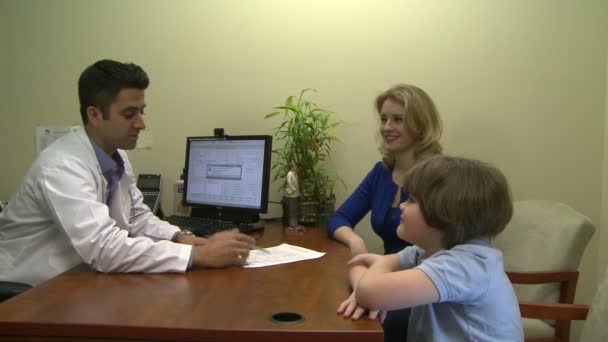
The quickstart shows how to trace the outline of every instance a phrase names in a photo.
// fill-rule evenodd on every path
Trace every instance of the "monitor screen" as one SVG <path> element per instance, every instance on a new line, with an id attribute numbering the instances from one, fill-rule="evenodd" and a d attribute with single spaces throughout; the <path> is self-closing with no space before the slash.
<path id="1" fill-rule="evenodd" d="M 272 136 L 254 136 L 193 137 L 187 137 L 186 160 L 186 167 L 184 175 L 184 204 L 197 208 L 205 207 L 217 209 L 223 209 L 245 211 L 255 213 L 267 213 Z"/>

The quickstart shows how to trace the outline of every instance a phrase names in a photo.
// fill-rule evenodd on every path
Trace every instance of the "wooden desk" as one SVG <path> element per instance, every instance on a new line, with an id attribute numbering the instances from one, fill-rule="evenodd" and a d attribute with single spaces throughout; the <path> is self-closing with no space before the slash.
<path id="1" fill-rule="evenodd" d="M 199 269 L 183 274 L 104 274 L 91 271 L 85 266 L 79 266 L 0 304 L 0 341 L 95 341 L 103 339 L 119 340 L 192 341 L 312 341 L 316 342 L 331 341 L 383 341 L 383 332 L 380 323 L 363 318 L 355 322 L 335 314 L 338 304 L 349 295 L 346 262 L 351 254 L 345 246 L 327 238 L 324 229 L 306 228 L 304 232 L 292 232 L 276 223 L 267 224 L 263 237 L 258 240 L 259 246 L 273 246 L 284 242 L 328 253 L 323 258 L 262 268 Z M 304 322 L 292 324 L 276 324 L 268 318 L 276 312 L 297 312 L 305 317 Z"/>

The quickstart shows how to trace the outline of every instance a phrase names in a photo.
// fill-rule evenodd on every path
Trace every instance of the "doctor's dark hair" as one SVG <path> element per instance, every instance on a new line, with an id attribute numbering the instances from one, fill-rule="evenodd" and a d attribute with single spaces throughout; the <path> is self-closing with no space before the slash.
<path id="1" fill-rule="evenodd" d="M 145 89 L 149 86 L 149 79 L 145 71 L 138 65 L 131 63 L 123 63 L 111 60 L 101 60 L 86 68 L 82 73 L 78 82 L 78 89 L 80 104 L 80 111 L 83 123 L 86 124 L 88 120 L 86 111 L 89 106 L 97 107 L 102 113 L 104 119 L 108 119 L 108 114 L 107 109 L 121 90 L 126 88 Z"/>
<path id="2" fill-rule="evenodd" d="M 416 164 L 409 170 L 403 189 L 408 192 L 411 200 L 418 204 L 427 224 L 445 232 L 442 243 L 443 247 L 448 249 L 477 237 L 493 237 L 502 232 L 512 217 L 513 211 L 512 199 L 508 183 L 502 172 L 495 167 L 483 162 L 470 159 L 438 155 L 426 158 Z"/>

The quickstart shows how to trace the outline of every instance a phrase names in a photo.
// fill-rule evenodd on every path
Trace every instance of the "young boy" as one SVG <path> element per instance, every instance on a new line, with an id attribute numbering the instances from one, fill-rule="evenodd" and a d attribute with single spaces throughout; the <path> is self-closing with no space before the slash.
<path id="1" fill-rule="evenodd" d="M 519 307 L 511 284 L 504 271 L 501 252 L 491 245 L 490 239 L 500 233 L 511 219 L 513 208 L 508 184 L 503 174 L 497 169 L 482 162 L 461 158 L 437 156 L 423 160 L 409 171 L 403 189 L 409 193 L 409 200 L 401 204 L 401 221 L 397 231 L 398 237 L 414 244 L 397 254 L 385 255 L 364 254 L 354 257 L 348 264 L 366 266 L 367 270 L 355 287 L 356 300 L 365 308 L 386 311 L 412 307 L 408 330 L 408 341 L 524 341 Z"/>

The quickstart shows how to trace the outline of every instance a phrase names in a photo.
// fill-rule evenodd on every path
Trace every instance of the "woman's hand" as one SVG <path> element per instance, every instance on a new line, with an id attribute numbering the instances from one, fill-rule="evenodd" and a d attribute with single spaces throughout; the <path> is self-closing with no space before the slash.
<path id="1" fill-rule="evenodd" d="M 351 257 L 359 254 L 367 253 L 367 248 L 364 240 L 358 235 L 354 232 L 352 228 L 346 226 L 342 226 L 337 229 L 334 233 L 334 238 L 348 246 L 351 252 Z"/>
<path id="2" fill-rule="evenodd" d="M 365 243 L 363 239 L 358 236 L 355 235 L 349 242 L 348 246 L 351 252 L 351 256 L 353 257 L 357 255 L 362 254 L 368 253 L 368 251 Z"/>

